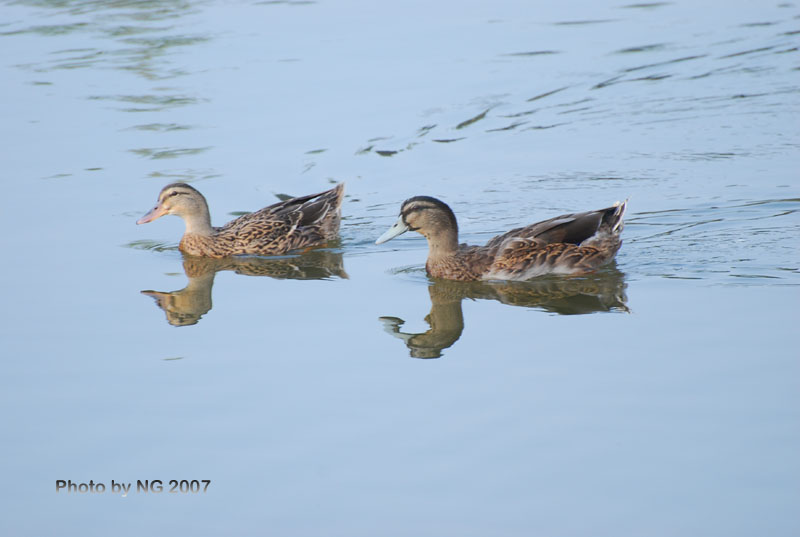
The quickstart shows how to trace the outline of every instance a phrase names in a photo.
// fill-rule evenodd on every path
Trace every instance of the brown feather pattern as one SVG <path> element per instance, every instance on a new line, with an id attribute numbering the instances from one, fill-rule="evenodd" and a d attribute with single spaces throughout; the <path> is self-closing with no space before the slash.
<path id="1" fill-rule="evenodd" d="M 216 258 L 222 258 L 235 255 L 279 255 L 295 250 L 321 245 L 337 236 L 340 223 L 344 184 L 339 184 L 335 188 L 321 193 L 288 199 L 237 218 L 220 227 L 212 227 L 205 198 L 194 188 L 180 182 L 165 186 L 159 197 L 159 204 L 139 222 L 146 222 L 165 214 L 177 214 L 186 221 L 187 229 L 180 242 L 179 249 L 185 253 L 196 256 Z M 155 211 L 157 216 L 147 219 Z"/>
<path id="2" fill-rule="evenodd" d="M 524 227 L 517 228 L 493 238 L 484 246 L 458 245 L 458 227 L 452 210 L 439 200 L 425 196 L 417 196 L 404 202 L 399 220 L 405 228 L 422 233 L 428 240 L 430 250 L 425 269 L 433 277 L 461 281 L 484 280 L 523 280 L 548 273 L 577 274 L 590 272 L 613 259 L 621 244 L 620 234 L 623 227 L 623 218 L 627 202 L 600 210 L 562 215 Z"/>

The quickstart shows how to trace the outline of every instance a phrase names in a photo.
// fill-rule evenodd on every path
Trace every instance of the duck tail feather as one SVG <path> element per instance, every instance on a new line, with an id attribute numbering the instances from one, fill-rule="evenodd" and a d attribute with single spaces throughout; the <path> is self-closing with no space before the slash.
<path id="1" fill-rule="evenodd" d="M 630 198 L 628 198 L 622 202 L 617 201 L 613 206 L 617 208 L 613 214 L 611 225 L 611 231 L 614 233 L 620 233 L 624 226 L 623 222 L 623 218 L 627 208 L 627 204 Z"/>

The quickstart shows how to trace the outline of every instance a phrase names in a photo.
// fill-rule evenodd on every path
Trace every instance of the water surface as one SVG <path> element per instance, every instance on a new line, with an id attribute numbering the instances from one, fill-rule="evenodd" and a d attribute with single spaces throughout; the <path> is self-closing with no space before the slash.
<path id="1" fill-rule="evenodd" d="M 2 3 L 0 131 L 7 202 L 1 212 L 5 308 L 0 324 L 3 345 L 4 473 L 2 534 L 17 535 L 168 533 L 318 535 L 796 535 L 800 530 L 797 317 L 800 279 L 798 9 L 794 3 L 580 2 L 551 7 L 523 2 L 382 4 L 358 2 L 15 2 Z M 378 247 L 373 240 L 394 222 L 402 200 L 421 193 L 447 200 L 459 217 L 462 241 L 480 243 L 511 227 L 631 198 L 622 248 L 615 264 L 587 277 L 473 285 L 431 281 L 424 275 L 425 240 L 411 233 Z M 176 247 L 183 227 L 177 217 L 135 227 L 166 183 L 187 180 L 207 196 L 215 225 L 274 202 L 278 195 L 299 195 L 347 181 L 341 241 L 309 254 L 210 262 L 182 258 Z M 57 479 L 111 481 L 211 479 L 206 494 L 56 494 Z"/>

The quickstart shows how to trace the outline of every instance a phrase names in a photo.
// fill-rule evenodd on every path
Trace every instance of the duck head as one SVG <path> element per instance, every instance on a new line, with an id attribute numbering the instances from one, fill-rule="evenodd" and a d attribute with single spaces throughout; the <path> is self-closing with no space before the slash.
<path id="1" fill-rule="evenodd" d="M 456 218 L 449 206 L 440 200 L 427 196 L 416 196 L 407 200 L 402 204 L 398 220 L 394 225 L 376 240 L 376 244 L 382 244 L 408 231 L 415 231 L 426 237 L 431 245 L 439 245 L 452 248 L 457 248 L 458 227 Z"/>
<path id="2" fill-rule="evenodd" d="M 135 223 L 142 224 L 151 222 L 165 215 L 174 214 L 186 219 L 191 218 L 196 215 L 208 214 L 208 209 L 206 201 L 202 194 L 194 188 L 184 183 L 174 183 L 164 187 L 161 191 L 158 197 L 158 204 Z"/>

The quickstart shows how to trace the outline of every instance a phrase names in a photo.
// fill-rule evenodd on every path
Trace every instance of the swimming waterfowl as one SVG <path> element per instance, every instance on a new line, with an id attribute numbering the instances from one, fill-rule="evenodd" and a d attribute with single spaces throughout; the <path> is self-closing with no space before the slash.
<path id="1" fill-rule="evenodd" d="M 159 194 L 157 205 L 136 223 L 141 224 L 147 223 L 167 214 L 176 214 L 184 220 L 186 229 L 178 248 L 188 255 L 217 258 L 243 254 L 258 255 L 279 255 L 294 250 L 323 244 L 337 235 L 340 222 L 340 212 L 344 188 L 343 183 L 330 190 L 321 193 L 288 199 L 237 218 L 220 227 L 212 227 L 206 198 L 197 190 L 185 183 L 173 183 L 164 187 Z"/>
<path id="2" fill-rule="evenodd" d="M 448 205 L 438 199 L 427 196 L 415 196 L 402 203 L 399 220 L 377 240 L 375 244 L 381 244 L 409 230 L 416 231 L 426 237 L 429 247 L 426 269 L 428 274 L 436 278 L 465 281 L 480 280 L 525 280 L 544 274 L 578 274 L 590 272 L 613 259 L 622 242 L 620 238 L 627 201 L 600 210 L 562 215 L 524 227 L 517 228 L 493 238 L 484 246 L 470 246 L 458 243 L 458 227 L 456 217 Z"/>

